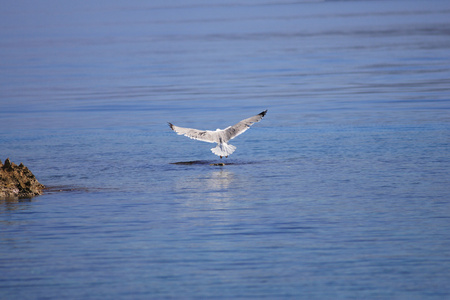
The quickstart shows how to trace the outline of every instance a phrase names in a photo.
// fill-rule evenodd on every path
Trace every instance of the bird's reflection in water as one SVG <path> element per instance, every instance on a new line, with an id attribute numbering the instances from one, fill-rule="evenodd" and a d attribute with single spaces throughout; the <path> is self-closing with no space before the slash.
<path id="1" fill-rule="evenodd" d="M 239 176 L 229 170 L 223 169 L 185 177 L 179 179 L 175 186 L 177 197 L 177 201 L 184 209 L 177 210 L 178 218 L 182 220 L 184 225 L 190 228 L 206 226 L 210 227 L 210 233 L 221 231 L 223 227 L 238 223 L 241 215 L 239 212 L 243 205 L 239 192 Z"/>
<path id="2" fill-rule="evenodd" d="M 230 199 L 232 199 L 234 194 L 232 186 L 235 179 L 235 175 L 232 171 L 221 169 L 223 170 L 209 172 L 205 174 L 180 179 L 176 184 L 177 192 L 183 193 L 184 196 L 188 196 L 190 202 L 198 201 L 200 200 L 205 202 L 216 203 L 225 202 Z"/>
<path id="3" fill-rule="evenodd" d="M 209 178 L 206 178 L 205 182 L 206 184 L 207 189 L 212 190 L 221 191 L 228 190 L 231 184 L 234 179 L 234 173 L 226 170 L 219 170 L 221 171 L 217 171 L 211 172 Z"/>

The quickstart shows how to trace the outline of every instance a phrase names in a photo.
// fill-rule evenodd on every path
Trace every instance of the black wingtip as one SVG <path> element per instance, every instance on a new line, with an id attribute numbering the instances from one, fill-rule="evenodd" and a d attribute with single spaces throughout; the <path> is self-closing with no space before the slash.
<path id="1" fill-rule="evenodd" d="M 173 124 L 169 122 L 168 123 L 169 127 L 173 130 Z"/>
<path id="2" fill-rule="evenodd" d="M 266 110 L 262 112 L 258 115 L 261 115 L 263 118 L 265 116 L 268 110 Z"/>

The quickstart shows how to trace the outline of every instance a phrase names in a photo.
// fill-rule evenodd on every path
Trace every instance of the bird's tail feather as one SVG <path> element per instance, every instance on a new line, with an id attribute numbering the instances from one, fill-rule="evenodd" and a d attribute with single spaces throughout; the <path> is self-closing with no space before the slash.
<path id="1" fill-rule="evenodd" d="M 211 150 L 215 155 L 220 156 L 228 156 L 234 152 L 236 148 L 235 146 L 225 143 L 218 143 L 216 147 L 211 149 Z"/>

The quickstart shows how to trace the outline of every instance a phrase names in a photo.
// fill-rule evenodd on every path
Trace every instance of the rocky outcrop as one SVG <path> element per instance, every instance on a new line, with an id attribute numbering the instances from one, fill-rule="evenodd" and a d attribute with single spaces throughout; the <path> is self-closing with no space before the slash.
<path id="1" fill-rule="evenodd" d="M 43 190 L 45 186 L 39 183 L 35 177 L 29 169 L 21 163 L 19 166 L 7 159 L 6 158 L 4 165 L 0 160 L 0 199 L 11 198 L 30 198 L 34 196 L 41 195 Z"/>

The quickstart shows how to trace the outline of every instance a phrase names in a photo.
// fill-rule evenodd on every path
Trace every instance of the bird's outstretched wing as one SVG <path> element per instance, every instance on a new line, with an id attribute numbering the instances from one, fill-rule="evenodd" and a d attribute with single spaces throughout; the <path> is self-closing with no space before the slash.
<path id="1" fill-rule="evenodd" d="M 266 110 L 255 116 L 245 119 L 234 125 L 229 127 L 224 130 L 224 137 L 225 141 L 231 140 L 232 139 L 243 133 L 250 128 L 251 125 L 255 123 L 260 121 L 265 115 L 268 111 Z"/>
<path id="2" fill-rule="evenodd" d="M 184 135 L 192 139 L 194 139 L 206 142 L 213 143 L 217 143 L 219 142 L 219 138 L 217 132 L 205 130 L 200 130 L 189 128 L 185 128 L 176 126 L 170 123 L 168 123 L 171 129 L 177 133 L 179 135 Z"/>

